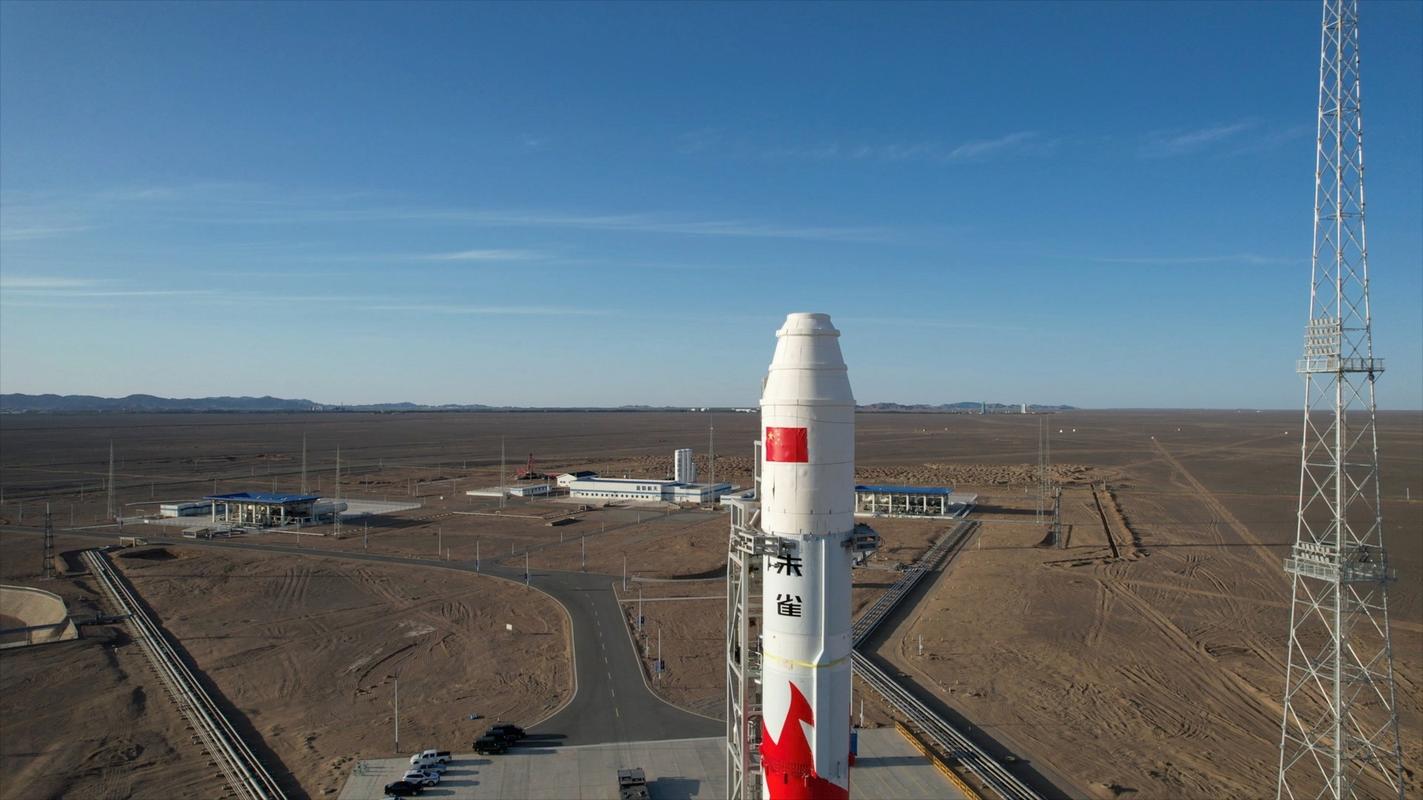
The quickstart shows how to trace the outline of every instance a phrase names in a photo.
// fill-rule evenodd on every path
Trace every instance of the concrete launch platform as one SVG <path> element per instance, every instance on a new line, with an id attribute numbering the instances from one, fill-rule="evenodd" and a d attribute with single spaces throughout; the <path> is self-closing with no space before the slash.
<path id="1" fill-rule="evenodd" d="M 647 777 L 651 800 L 709 800 L 726 797 L 725 744 L 721 738 L 709 738 L 544 748 L 537 743 L 523 743 L 501 756 L 486 756 L 464 753 L 457 755 L 440 784 L 426 789 L 420 798 L 455 798 L 466 800 L 615 800 L 617 796 L 617 769 L 642 766 Z M 963 795 L 894 729 L 860 730 L 858 764 L 851 770 L 851 797 L 857 800 L 962 800 Z M 399 779 L 408 767 L 407 758 L 366 760 L 357 764 L 340 795 L 340 800 L 374 800 L 383 797 L 382 786 Z"/>

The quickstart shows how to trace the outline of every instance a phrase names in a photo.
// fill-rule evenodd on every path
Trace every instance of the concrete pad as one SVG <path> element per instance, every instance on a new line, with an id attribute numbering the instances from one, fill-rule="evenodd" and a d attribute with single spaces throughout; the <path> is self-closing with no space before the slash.
<path id="1" fill-rule="evenodd" d="M 470 800 L 617 800 L 616 774 L 619 768 L 642 767 L 646 772 L 651 800 L 707 800 L 726 797 L 724 742 L 720 737 L 563 747 L 518 746 L 501 756 L 457 754 L 440 785 L 426 789 L 420 797 Z M 857 800 L 962 800 L 962 796 L 933 766 L 893 729 L 860 730 L 858 762 L 851 772 L 851 796 Z M 382 786 L 399 779 L 408 767 L 408 758 L 366 760 L 357 764 L 340 795 L 340 800 L 372 800 L 383 796 Z"/>

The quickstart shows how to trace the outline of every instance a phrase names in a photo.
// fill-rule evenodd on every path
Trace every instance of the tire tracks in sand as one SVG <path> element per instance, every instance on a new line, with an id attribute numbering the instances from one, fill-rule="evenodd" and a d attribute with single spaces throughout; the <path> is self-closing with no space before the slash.
<path id="1" fill-rule="evenodd" d="M 1266 569 L 1266 573 L 1277 577 L 1282 586 L 1286 584 L 1283 565 L 1252 532 L 1221 503 L 1212 492 L 1208 489 L 1157 440 L 1153 438 L 1152 443 L 1162 457 L 1198 495 L 1201 502 L 1219 518 L 1223 520 L 1260 558 Z"/>

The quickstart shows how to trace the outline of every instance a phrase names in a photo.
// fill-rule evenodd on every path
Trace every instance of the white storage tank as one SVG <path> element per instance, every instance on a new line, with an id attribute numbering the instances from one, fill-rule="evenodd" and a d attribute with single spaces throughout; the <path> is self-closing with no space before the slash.
<path id="1" fill-rule="evenodd" d="M 674 451 L 674 480 L 679 483 L 693 483 L 696 479 L 696 473 L 692 458 L 693 451 L 688 447 Z"/>

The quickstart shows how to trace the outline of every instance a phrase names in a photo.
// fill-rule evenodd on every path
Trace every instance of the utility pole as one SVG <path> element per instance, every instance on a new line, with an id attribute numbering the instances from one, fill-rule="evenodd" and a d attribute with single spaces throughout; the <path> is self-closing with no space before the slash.
<path id="1" fill-rule="evenodd" d="M 398 672 L 394 679 L 394 728 L 395 752 L 400 754 L 399 733 L 399 703 L 398 680 Z"/>
<path id="2" fill-rule="evenodd" d="M 476 558 L 475 560 L 476 572 L 480 572 L 480 541 L 477 537 L 476 542 Z"/>
<path id="3" fill-rule="evenodd" d="M 333 499 L 333 503 L 339 503 L 341 491 L 340 481 L 341 477 L 341 460 L 340 447 L 338 443 L 336 450 L 335 481 L 335 495 Z M 339 509 L 334 511 L 335 534 L 339 538 L 341 531 L 341 513 Z"/>
<path id="4" fill-rule="evenodd" d="M 45 509 L 43 543 L 43 556 L 42 574 L 46 579 L 55 577 L 54 572 L 54 536 L 50 505 L 46 503 Z"/>
<path id="5" fill-rule="evenodd" d="M 302 439 L 301 457 L 302 457 L 300 480 L 300 492 L 305 495 L 308 491 L 307 472 L 307 434 L 303 430 Z"/>
<path id="6" fill-rule="evenodd" d="M 1394 578 L 1384 545 L 1377 440 L 1375 386 L 1385 364 L 1374 356 L 1366 242 L 1357 0 L 1324 0 L 1321 39 L 1313 254 L 1309 313 L 1298 371 L 1304 378 L 1304 408 L 1296 543 L 1283 565 L 1293 584 L 1276 798 L 1403 798 L 1405 792 L 1386 587 Z"/>
<path id="7" fill-rule="evenodd" d="M 116 516 L 115 495 L 114 477 L 115 479 L 115 470 L 114 447 L 112 439 L 109 440 L 109 461 L 107 495 L 107 502 L 106 517 L 108 521 L 113 522 Z"/>
<path id="8" fill-rule="evenodd" d="M 622 591 L 627 592 L 627 558 L 625 553 L 623 557 Z"/>
<path id="9" fill-rule="evenodd" d="M 709 422 L 708 476 L 708 482 L 714 485 L 716 482 L 715 473 L 714 424 L 714 416 L 710 413 L 708 414 Z"/>
<path id="10" fill-rule="evenodd" d="M 586 535 L 580 537 L 582 553 L 582 558 L 581 571 L 586 572 Z"/>
<path id="11" fill-rule="evenodd" d="M 529 554 L 526 549 L 525 556 L 525 581 L 526 589 L 530 584 L 530 577 L 529 558 Z"/>
<path id="12" fill-rule="evenodd" d="M 437 559 L 443 551 L 442 540 L 442 526 L 437 526 Z"/>
<path id="13" fill-rule="evenodd" d="M 639 585 L 638 612 L 638 620 L 637 629 L 640 637 L 643 632 L 643 620 L 642 593 L 642 587 Z"/>
<path id="14" fill-rule="evenodd" d="M 500 472 L 500 485 L 499 489 L 500 505 L 501 509 L 505 507 L 506 479 L 506 461 L 505 438 L 501 435 Z"/>

